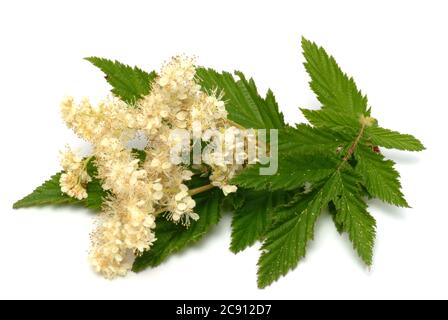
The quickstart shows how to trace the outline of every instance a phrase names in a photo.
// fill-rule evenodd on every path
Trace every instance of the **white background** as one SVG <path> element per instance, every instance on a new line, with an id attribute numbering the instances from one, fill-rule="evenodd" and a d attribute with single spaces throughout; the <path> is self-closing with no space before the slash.
<path id="1" fill-rule="evenodd" d="M 0 298 L 140 298 L 149 299 L 242 298 L 285 299 L 318 298 L 448 298 L 448 225 L 446 171 L 447 142 L 448 8 L 445 1 L 259 1 L 63 1 L 15 1 L 0 1 L 0 130 L 2 141 L 0 163 Z M 227 70 L 239 69 L 256 79 L 261 91 L 272 88 L 288 121 L 303 122 L 297 107 L 317 107 L 318 103 L 308 86 L 299 44 L 302 35 L 319 43 L 335 56 L 344 70 L 354 76 L 360 88 L 367 94 L 374 113 L 383 126 L 414 134 L 424 142 L 428 150 L 420 154 L 389 152 L 385 154 L 397 161 L 405 193 L 413 209 L 398 209 L 373 201 L 371 211 L 378 221 L 378 234 L 373 267 L 369 271 L 360 263 L 347 239 L 338 235 L 328 217 L 323 215 L 317 225 L 315 237 L 304 262 L 286 277 L 264 290 L 256 289 L 257 246 L 237 255 L 228 252 L 230 230 L 228 216 L 200 245 L 172 258 L 161 267 L 114 281 L 103 280 L 92 272 L 86 259 L 93 216 L 84 209 L 52 208 L 11 210 L 13 202 L 24 196 L 59 169 L 58 152 L 68 143 L 76 147 L 86 146 L 60 120 L 59 101 L 66 94 L 98 100 L 107 95 L 109 89 L 100 72 L 81 58 L 94 55 L 111 58 L 152 70 L 170 57 L 180 53 L 198 56 L 199 64 Z"/>

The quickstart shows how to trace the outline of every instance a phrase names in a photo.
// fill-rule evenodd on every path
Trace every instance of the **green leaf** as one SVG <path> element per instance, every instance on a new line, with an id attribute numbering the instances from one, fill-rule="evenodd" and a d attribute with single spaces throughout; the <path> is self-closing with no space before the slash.
<path id="1" fill-rule="evenodd" d="M 148 73 L 136 67 L 132 67 L 118 62 L 96 57 L 84 58 L 103 71 L 106 75 L 106 79 L 111 86 L 113 94 L 120 98 L 124 101 L 131 104 L 137 102 L 135 101 L 150 93 L 151 85 L 157 75 L 155 72 Z"/>
<path id="2" fill-rule="evenodd" d="M 258 190 L 293 190 L 301 187 L 306 183 L 310 183 L 317 182 L 327 177 L 334 172 L 339 159 L 335 156 L 326 156 L 321 154 L 307 155 L 303 155 L 297 156 L 293 154 L 279 158 L 277 174 L 271 175 L 260 175 L 259 170 L 264 165 L 258 164 L 254 165 L 244 170 L 233 179 L 232 183 L 236 184 L 243 187 Z"/>
<path id="3" fill-rule="evenodd" d="M 355 154 L 357 160 L 356 171 L 362 176 L 366 188 L 370 195 L 391 204 L 402 207 L 409 207 L 409 206 L 402 193 L 399 173 L 394 168 L 394 162 L 391 160 L 385 160 L 383 156 L 374 152 L 366 146 L 360 146 L 357 150 Z"/>
<path id="4" fill-rule="evenodd" d="M 275 216 L 275 221 L 272 227 L 268 232 L 264 243 L 261 249 L 262 253 L 258 263 L 258 287 L 263 288 L 269 285 L 280 277 L 285 275 L 290 270 L 295 268 L 300 260 L 305 256 L 308 242 L 314 238 L 314 228 L 317 218 L 320 214 L 324 206 L 327 206 L 330 201 L 335 198 L 340 191 L 340 184 L 338 184 L 337 172 L 330 177 L 320 188 L 315 189 L 312 193 L 298 197 L 295 203 L 278 211 Z"/>
<path id="5" fill-rule="evenodd" d="M 258 282 L 259 287 L 264 288 L 297 266 L 298 262 L 305 256 L 308 242 L 313 239 L 315 222 L 322 209 L 328 205 L 332 210 L 336 226 L 340 232 L 344 231 L 348 233 L 355 249 L 366 264 L 370 265 L 372 261 L 372 256 L 375 234 L 375 221 L 368 213 L 366 204 L 361 198 L 362 191 L 360 183 L 361 178 L 348 163 L 343 162 L 335 168 L 330 176 L 313 190 L 310 194 L 296 196 L 296 202 L 279 210 L 276 214 L 276 218 L 272 228 L 268 232 L 262 248 L 262 254 L 259 261 Z"/>
<path id="6" fill-rule="evenodd" d="M 62 172 L 59 172 L 33 191 L 33 192 L 13 205 L 13 208 L 16 209 L 37 206 L 51 205 L 74 204 L 79 203 L 79 200 L 70 197 L 62 192 L 60 186 L 59 182 Z"/>
<path id="7" fill-rule="evenodd" d="M 109 192 L 105 191 L 102 187 L 101 181 L 97 178 L 93 178 L 91 182 L 88 183 L 87 187 L 87 191 L 88 197 L 80 202 L 84 203 L 83 204 L 83 205 L 92 210 L 96 211 L 100 211 L 102 207 L 104 201 L 107 197 L 109 194 Z"/>
<path id="8" fill-rule="evenodd" d="M 92 181 L 87 185 L 88 198 L 81 200 L 71 197 L 62 192 L 59 181 L 63 172 L 59 172 L 50 179 L 36 189 L 30 194 L 13 205 L 13 209 L 51 205 L 80 205 L 90 209 L 100 211 L 104 198 L 108 195 L 102 188 L 99 180 L 93 177 Z"/>
<path id="9" fill-rule="evenodd" d="M 352 137 L 347 137 L 336 132 L 325 128 L 315 128 L 305 124 L 301 124 L 294 128 L 289 127 L 279 130 L 279 138 L 278 149 L 280 154 L 285 154 L 290 153 L 298 155 L 299 154 L 307 154 L 319 152 L 327 152 L 331 154 L 335 154 L 338 148 L 346 144 Z"/>
<path id="10" fill-rule="evenodd" d="M 312 197 L 309 196 L 302 199 L 292 206 L 276 212 L 277 220 L 270 231 L 267 234 L 267 238 L 261 249 L 262 253 L 258 263 L 258 287 L 263 288 L 269 285 L 281 276 L 285 275 L 290 270 L 296 267 L 298 263 L 305 255 L 308 242 L 314 238 L 314 226 L 321 209 L 312 202 Z"/>
<path id="11" fill-rule="evenodd" d="M 315 221 L 323 208 L 328 205 L 339 232 L 347 232 L 355 250 L 367 265 L 371 265 L 372 261 L 376 224 L 374 219 L 368 212 L 363 196 L 368 193 L 390 203 L 403 206 L 408 206 L 400 190 L 399 174 L 393 169 L 393 162 L 385 159 L 371 150 L 372 144 L 409 150 L 420 150 L 424 148 L 419 141 L 411 136 L 372 127 L 361 129 L 361 116 L 370 116 L 370 110 L 367 106 L 367 98 L 357 88 L 352 78 L 343 73 L 334 59 L 326 53 L 324 49 L 304 39 L 302 43 L 306 61 L 305 66 L 311 77 L 311 87 L 323 105 L 320 111 L 303 110 L 304 115 L 316 128 L 305 126 L 298 126 L 297 130 L 279 130 L 283 139 L 279 143 L 279 149 L 286 155 L 279 158 L 279 171 L 277 175 L 263 177 L 258 175 L 257 165 L 245 170 L 234 180 L 242 186 L 257 189 L 289 190 L 296 188 L 307 180 L 313 181 L 311 194 L 299 194 L 304 190 L 298 188 L 294 203 L 276 212 L 273 224 L 267 233 L 259 263 L 258 284 L 262 289 L 297 266 L 298 262 L 305 256 L 308 242 L 313 239 Z M 288 153 L 287 149 L 297 149 L 296 158 L 293 157 L 294 151 Z M 333 163 L 322 161 L 325 157 L 332 159 Z M 313 141 L 317 142 L 313 151 Z"/>
<path id="12" fill-rule="evenodd" d="M 398 132 L 383 128 L 379 127 L 370 127 L 366 129 L 366 139 L 370 140 L 370 142 L 376 145 L 391 149 L 405 150 L 410 151 L 421 151 L 425 149 L 422 143 L 417 139 L 411 135 L 407 134 L 401 134 Z"/>
<path id="13" fill-rule="evenodd" d="M 280 205 L 285 204 L 289 198 L 285 192 L 264 192 L 248 190 L 244 190 L 244 203 L 234 211 L 232 222 L 232 238 L 230 250 L 235 253 L 242 251 L 262 238 L 271 222 L 272 214 L 273 210 Z"/>
<path id="14" fill-rule="evenodd" d="M 149 250 L 135 260 L 133 267 L 133 272 L 139 272 L 149 267 L 155 267 L 159 265 L 171 255 L 182 250 L 188 246 L 193 244 L 200 240 L 207 233 L 220 221 L 220 210 L 222 199 L 222 191 L 214 189 L 206 193 L 201 194 L 195 197 L 196 203 L 195 211 L 200 217 L 198 221 L 193 221 L 188 228 L 178 224 L 168 221 L 162 217 L 157 220 L 156 235 L 157 240 Z"/>
<path id="15" fill-rule="evenodd" d="M 352 135 L 359 131 L 360 125 L 359 118 L 355 118 L 353 115 L 339 111 L 337 109 L 326 108 L 319 110 L 314 110 L 300 109 L 306 118 L 310 123 L 316 127 L 324 127 L 332 129 L 338 131 L 348 132 Z"/>
<path id="16" fill-rule="evenodd" d="M 374 218 L 368 213 L 366 204 L 359 195 L 359 177 L 346 171 L 338 175 L 341 186 L 341 194 L 333 200 L 336 208 L 335 220 L 338 231 L 342 231 L 347 232 L 355 250 L 364 262 L 369 266 L 372 264 L 373 250 L 375 238 L 375 233 L 376 223 Z"/>
<path id="17" fill-rule="evenodd" d="M 363 114 L 368 114 L 367 105 L 367 97 L 362 94 L 358 89 L 353 79 L 342 72 L 342 71 L 333 57 L 327 54 L 325 50 L 312 42 L 302 38 L 302 43 L 303 53 L 306 60 L 305 67 L 311 78 L 310 87 L 316 94 L 319 100 L 325 108 L 333 108 L 352 115 L 358 117 Z"/>
<path id="18" fill-rule="evenodd" d="M 245 76 L 240 72 L 234 72 L 239 78 L 239 80 L 235 80 L 234 76 L 227 72 L 218 73 L 212 69 L 202 68 L 197 68 L 197 75 L 200 83 L 203 88 L 210 92 L 216 91 L 221 92 L 222 91 L 224 95 L 223 99 L 226 103 L 226 108 L 228 112 L 228 119 L 246 128 L 263 129 L 278 129 L 283 128 L 285 124 L 283 116 L 279 110 L 278 105 L 271 90 L 267 92 L 266 98 L 262 98 L 258 93 L 255 83 L 252 79 L 246 80 Z"/>
<path id="19" fill-rule="evenodd" d="M 239 188 L 236 192 L 228 194 L 224 199 L 223 201 L 222 210 L 224 212 L 229 212 L 233 213 L 244 206 L 246 199 L 246 194 L 247 194 L 252 191 L 250 190 L 245 189 L 241 188 Z"/>
<path id="20" fill-rule="evenodd" d="M 88 161 L 87 166 L 87 172 L 92 179 L 92 181 L 88 183 L 86 188 L 88 195 L 87 199 L 80 200 L 71 197 L 61 191 L 60 182 L 60 178 L 63 173 L 62 171 L 53 176 L 41 186 L 36 189 L 29 195 L 14 204 L 13 208 L 17 209 L 27 207 L 51 205 L 80 205 L 95 211 L 100 211 L 104 200 L 109 194 L 107 191 L 103 190 L 102 185 L 100 180 L 96 178 L 97 172 L 97 168 L 95 162 L 95 158 L 91 157 Z"/>

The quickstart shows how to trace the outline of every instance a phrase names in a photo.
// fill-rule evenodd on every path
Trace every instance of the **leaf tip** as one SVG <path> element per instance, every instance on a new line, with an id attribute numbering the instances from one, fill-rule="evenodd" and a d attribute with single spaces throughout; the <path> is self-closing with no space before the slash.
<path id="1" fill-rule="evenodd" d="M 302 37 L 301 43 L 302 49 L 305 55 L 306 56 L 310 51 L 311 50 L 315 49 L 319 49 L 318 45 L 314 42 L 304 37 Z"/>
<path id="2" fill-rule="evenodd" d="M 232 253 L 236 255 L 237 254 L 242 251 L 240 248 L 236 247 L 237 246 L 233 243 L 232 242 L 229 248 L 229 249 Z"/>
<path id="3" fill-rule="evenodd" d="M 258 289 L 265 289 L 268 285 L 268 284 L 264 282 L 259 279 L 258 278 L 257 285 Z"/>
<path id="4" fill-rule="evenodd" d="M 274 282 L 275 280 L 266 279 L 266 277 L 264 277 L 261 273 L 259 268 L 257 275 L 257 285 L 258 289 L 264 289 Z"/>
<path id="5" fill-rule="evenodd" d="M 427 149 L 420 140 L 417 139 L 418 144 L 416 149 L 415 151 L 419 152 L 427 150 Z"/>
<path id="6" fill-rule="evenodd" d="M 20 203 L 20 201 L 18 201 L 14 203 L 12 207 L 13 209 L 17 209 L 21 208 Z"/>
<path id="7" fill-rule="evenodd" d="M 302 46 L 309 44 L 311 42 L 304 36 L 301 37 L 301 42 Z"/>
<path id="8" fill-rule="evenodd" d="M 89 57 L 84 57 L 83 60 L 87 61 L 93 64 L 95 63 L 95 61 L 99 59 L 99 58 L 92 56 L 87 56 Z"/>

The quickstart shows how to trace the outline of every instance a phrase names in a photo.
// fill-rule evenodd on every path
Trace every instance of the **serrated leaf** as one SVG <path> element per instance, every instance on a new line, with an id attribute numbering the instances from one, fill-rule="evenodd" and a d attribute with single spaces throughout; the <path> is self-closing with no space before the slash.
<path id="1" fill-rule="evenodd" d="M 268 192 L 247 190 L 243 190 L 244 196 L 244 203 L 235 210 L 232 221 L 232 238 L 230 250 L 235 253 L 242 251 L 262 238 L 271 222 L 271 217 L 274 209 L 280 205 L 286 204 L 289 198 L 285 192 Z"/>
<path id="2" fill-rule="evenodd" d="M 305 255 L 308 242 L 314 238 L 314 228 L 317 218 L 320 214 L 323 207 L 327 206 L 330 201 L 335 198 L 340 191 L 340 187 L 335 173 L 319 188 L 314 190 L 312 193 L 299 197 L 294 204 L 281 210 L 276 213 L 276 220 L 274 224 L 267 234 L 266 239 L 261 249 L 262 253 L 258 263 L 258 287 L 263 288 L 269 285 L 288 272 L 296 267 L 299 262 Z"/>
<path id="3" fill-rule="evenodd" d="M 322 181 L 314 183 L 312 193 L 305 195 L 296 195 L 297 202 L 279 211 L 262 247 L 262 254 L 259 261 L 258 282 L 259 287 L 265 287 L 294 268 L 305 255 L 307 243 L 313 238 L 314 226 L 318 215 L 323 207 L 329 205 L 338 231 L 346 231 L 358 254 L 367 265 L 371 265 L 376 225 L 375 221 L 367 211 L 367 206 L 362 197 L 368 193 L 391 203 L 407 205 L 401 193 L 398 173 L 393 168 L 393 162 L 389 162 L 369 149 L 372 145 L 391 146 L 400 149 L 419 150 L 423 148 L 420 142 L 411 136 L 387 131 L 375 132 L 375 127 L 361 128 L 361 116 L 370 116 L 370 111 L 367 107 L 367 98 L 357 88 L 353 80 L 341 71 L 334 58 L 328 55 L 324 49 L 303 38 L 302 43 L 306 61 L 305 66 L 311 77 L 311 87 L 323 105 L 322 109 L 318 111 L 303 110 L 304 114 L 309 121 L 319 129 L 333 134 L 337 132 L 342 137 L 337 148 L 340 156 L 339 163 L 333 167 L 333 173 L 323 177 Z M 275 187 L 280 189 L 282 185 L 288 188 L 288 183 L 297 186 L 293 179 L 282 179 L 282 170 L 293 172 L 288 174 L 294 176 L 295 172 L 292 163 L 283 166 L 279 161 L 279 176 L 256 177 L 256 167 L 244 171 L 236 180 L 241 179 L 240 184 L 251 185 L 256 188 Z M 300 141 L 295 142 L 287 138 L 279 144 L 281 151 L 297 145 L 300 150 Z M 317 148 L 321 154 L 334 155 L 334 151 L 324 151 L 327 143 L 333 148 L 331 139 L 325 139 Z M 313 155 L 312 146 L 305 145 L 304 150 Z M 301 127 L 304 133 L 316 133 L 307 127 Z M 364 149 L 368 150 L 367 154 L 363 156 Z M 321 165 L 316 161 L 316 169 Z"/>
<path id="4" fill-rule="evenodd" d="M 338 175 L 340 180 L 341 188 L 340 195 L 333 200 L 336 208 L 335 220 L 338 231 L 342 231 L 347 232 L 355 250 L 368 267 L 372 264 L 373 250 L 375 238 L 375 233 L 376 224 L 375 220 L 367 211 L 367 206 L 364 200 L 359 196 L 359 177 L 346 171 Z"/>
<path id="5" fill-rule="evenodd" d="M 93 210 L 100 210 L 104 199 L 108 194 L 102 189 L 99 179 L 93 179 L 88 183 L 87 188 L 88 196 L 86 199 L 80 200 L 71 197 L 61 191 L 59 180 L 63 172 L 59 172 L 43 184 L 37 188 L 29 195 L 15 203 L 12 207 L 15 209 L 40 206 L 53 205 L 78 205 L 86 207 Z"/>
<path id="6" fill-rule="evenodd" d="M 224 95 L 223 99 L 226 103 L 226 108 L 228 112 L 228 119 L 246 128 L 263 129 L 279 129 L 284 127 L 285 125 L 283 116 L 279 110 L 278 105 L 271 90 L 267 92 L 266 98 L 262 98 L 258 93 L 257 88 L 253 79 L 246 80 L 245 76 L 240 72 L 234 72 L 240 79 L 236 80 L 233 75 L 227 72 L 218 73 L 212 69 L 202 68 L 197 68 L 197 75 L 200 83 L 203 88 L 210 92 L 216 91 L 221 92 L 222 91 Z"/>
<path id="7" fill-rule="evenodd" d="M 305 117 L 310 123 L 316 127 L 322 127 L 329 128 L 336 131 L 344 131 L 349 133 L 352 135 L 359 131 L 360 125 L 359 119 L 350 114 L 341 111 L 336 109 L 325 108 L 320 110 L 315 110 L 301 109 L 301 110 Z"/>
<path id="8" fill-rule="evenodd" d="M 100 180 L 96 178 L 97 172 L 97 168 L 95 162 L 95 158 L 91 157 L 88 161 L 87 166 L 87 172 L 92 179 L 92 181 L 88 183 L 86 188 L 88 196 L 86 199 L 80 200 L 71 197 L 61 191 L 60 182 L 60 178 L 63 173 L 62 171 L 53 176 L 47 181 L 36 189 L 29 195 L 14 204 L 13 208 L 17 209 L 27 207 L 51 205 L 79 205 L 96 211 L 100 211 L 104 200 L 109 194 L 107 191 L 103 190 L 102 185 Z"/>
<path id="9" fill-rule="evenodd" d="M 279 211 L 277 214 L 278 220 L 267 234 L 267 238 L 262 247 L 262 253 L 258 263 L 258 287 L 263 288 L 269 285 L 285 274 L 290 270 L 296 267 L 298 263 L 305 255 L 308 242 L 314 238 L 314 226 L 321 209 L 312 204 L 312 197 L 308 196 L 290 207 Z"/>
<path id="10" fill-rule="evenodd" d="M 193 221 L 188 228 L 178 224 L 168 221 L 162 217 L 157 220 L 156 235 L 157 240 L 151 248 L 141 256 L 136 258 L 133 267 L 133 272 L 139 272 L 149 267 L 156 267 L 166 260 L 170 255 L 180 251 L 198 241 L 218 223 L 221 215 L 220 210 L 222 199 L 222 191 L 214 189 L 206 193 L 203 193 L 195 197 L 196 203 L 195 211 L 200 217 L 198 221 Z"/>
<path id="11" fill-rule="evenodd" d="M 353 79 L 342 72 L 342 71 L 333 57 L 327 54 L 325 50 L 312 42 L 302 38 L 302 43 L 303 53 L 306 60 L 305 65 L 306 70 L 311 78 L 310 87 L 316 94 L 319 100 L 324 107 L 333 108 L 352 115 L 358 117 L 363 114 L 368 114 L 367 105 L 367 97 L 362 94 L 358 89 Z"/>
<path id="12" fill-rule="evenodd" d="M 276 174 L 272 175 L 260 175 L 259 169 L 264 166 L 259 164 L 251 166 L 244 170 L 233 179 L 232 183 L 236 184 L 243 187 L 258 190 L 293 190 L 301 187 L 306 183 L 310 183 L 317 182 L 327 177 L 334 172 L 339 159 L 335 156 L 326 156 L 321 154 L 305 155 L 296 156 L 295 153 L 291 155 L 287 155 L 278 159 L 278 170 Z"/>
<path id="13" fill-rule="evenodd" d="M 402 134 L 398 132 L 383 128 L 379 127 L 370 127 L 366 129 L 366 139 L 375 145 L 381 146 L 386 148 L 393 149 L 412 151 L 421 151 L 425 149 L 422 143 L 417 139 L 411 135 L 407 134 Z"/>
<path id="14" fill-rule="evenodd" d="M 104 201 L 107 197 L 110 194 L 102 188 L 102 186 L 101 181 L 96 178 L 93 178 L 92 181 L 87 184 L 87 188 L 86 188 L 88 196 L 87 198 L 81 201 L 83 205 L 92 210 L 99 211 L 101 210 Z"/>
<path id="15" fill-rule="evenodd" d="M 363 178 L 364 184 L 370 195 L 391 204 L 402 207 L 409 207 L 409 206 L 402 193 L 399 173 L 394 168 L 394 162 L 391 160 L 385 160 L 384 156 L 376 153 L 367 147 L 363 146 L 360 146 L 355 154 L 357 161 L 356 170 Z"/>
<path id="16" fill-rule="evenodd" d="M 20 200 L 16 202 L 13 206 L 14 209 L 37 206 L 51 205 L 74 204 L 79 203 L 79 200 L 70 197 L 62 192 L 60 186 L 59 182 L 62 172 L 59 172 L 33 191 L 32 193 Z"/>
<path id="17" fill-rule="evenodd" d="M 246 199 L 246 194 L 250 191 L 245 189 L 239 188 L 236 193 L 232 193 L 226 196 L 225 200 L 230 206 L 230 210 L 234 211 L 241 208 L 245 203 Z"/>
<path id="18" fill-rule="evenodd" d="M 335 154 L 338 148 L 339 147 L 345 145 L 351 138 L 325 128 L 315 128 L 305 124 L 301 124 L 294 128 L 289 127 L 279 130 L 279 138 L 278 149 L 280 154 L 292 153 L 295 154 L 307 154 L 319 152 L 326 152 Z"/>
<path id="19" fill-rule="evenodd" d="M 111 86 L 113 94 L 120 98 L 124 101 L 131 104 L 149 93 L 151 88 L 151 84 L 157 75 L 155 72 L 148 73 L 136 67 L 131 67 L 116 61 L 95 57 L 88 57 L 87 60 L 100 69 L 106 74 L 106 79 Z"/>

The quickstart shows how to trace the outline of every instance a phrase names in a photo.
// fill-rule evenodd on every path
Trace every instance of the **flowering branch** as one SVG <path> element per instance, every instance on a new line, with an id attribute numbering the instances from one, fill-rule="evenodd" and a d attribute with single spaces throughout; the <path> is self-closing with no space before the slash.
<path id="1" fill-rule="evenodd" d="M 410 135 L 379 127 L 371 112 L 367 99 L 357 87 L 353 79 L 342 72 L 335 59 L 314 43 L 303 38 L 302 43 L 306 69 L 311 78 L 310 86 L 322 104 L 321 110 L 302 110 L 310 124 L 287 125 L 272 91 L 268 90 L 265 96 L 260 95 L 253 79 L 247 79 L 242 72 L 228 73 L 195 66 L 194 60 L 181 56 L 175 57 L 161 68 L 160 72 L 148 72 L 116 62 L 99 58 L 86 58 L 106 74 L 114 95 L 93 107 L 87 98 L 77 103 L 74 98 L 66 97 L 61 104 L 62 116 L 68 127 L 93 146 L 92 156 L 82 158 L 69 149 L 61 154 L 62 170 L 26 197 L 14 204 L 14 208 L 53 204 L 77 204 L 99 211 L 89 256 L 94 269 L 107 279 L 126 275 L 129 270 L 138 271 L 159 265 L 170 255 L 197 241 L 218 223 L 225 196 L 238 192 L 227 201 L 234 208 L 231 250 L 236 253 L 259 241 L 263 241 L 258 268 L 258 286 L 265 287 L 294 268 L 305 255 L 308 242 L 312 240 L 317 217 L 329 207 L 338 231 L 347 233 L 361 259 L 371 266 L 377 224 L 368 211 L 366 196 L 402 207 L 409 207 L 401 190 L 401 183 L 393 161 L 387 159 L 378 151 L 379 147 L 420 152 L 424 147 L 420 141 Z M 147 142 L 142 150 L 130 150 L 128 142 L 137 137 L 144 137 Z M 215 133 L 224 140 L 225 148 L 212 138 Z M 201 166 L 195 174 L 190 162 Z M 276 130 L 265 136 L 262 128 Z M 189 133 L 183 136 L 175 135 L 180 131 Z M 173 159 L 178 150 L 182 157 Z M 264 139 L 272 145 L 264 147 Z"/>

